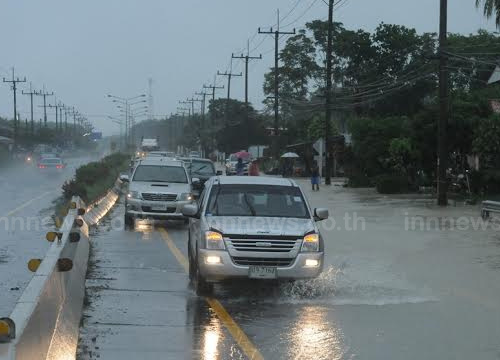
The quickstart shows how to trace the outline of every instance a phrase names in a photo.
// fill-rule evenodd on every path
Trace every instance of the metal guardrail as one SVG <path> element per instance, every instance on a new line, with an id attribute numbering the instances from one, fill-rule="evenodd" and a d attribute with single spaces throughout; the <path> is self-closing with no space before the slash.
<path id="1" fill-rule="evenodd" d="M 491 201 L 487 200 L 489 201 L 484 201 L 482 202 L 481 213 L 481 218 L 486 219 L 490 217 L 490 213 L 500 213 L 500 202 L 496 201 Z"/>

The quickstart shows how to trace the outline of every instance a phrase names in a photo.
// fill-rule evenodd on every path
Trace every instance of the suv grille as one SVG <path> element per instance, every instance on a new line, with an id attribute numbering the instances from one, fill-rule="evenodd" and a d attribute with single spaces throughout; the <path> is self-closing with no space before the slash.
<path id="1" fill-rule="evenodd" d="M 233 257 L 234 264 L 245 266 L 270 266 L 283 267 L 290 266 L 294 259 L 286 258 L 263 258 L 241 257 Z"/>
<path id="2" fill-rule="evenodd" d="M 176 201 L 177 197 L 177 194 L 170 194 L 152 193 L 142 193 L 142 196 L 144 200 L 151 201 L 168 201 L 166 202 Z"/>
<path id="3" fill-rule="evenodd" d="M 249 239 L 251 238 L 243 239 L 226 239 L 227 246 L 233 248 L 238 251 L 245 252 L 243 251 L 256 252 L 280 252 L 278 253 L 288 252 L 292 251 L 300 240 L 296 238 L 293 239 L 289 237 L 284 239 L 277 239 L 276 237 L 272 239 Z"/>

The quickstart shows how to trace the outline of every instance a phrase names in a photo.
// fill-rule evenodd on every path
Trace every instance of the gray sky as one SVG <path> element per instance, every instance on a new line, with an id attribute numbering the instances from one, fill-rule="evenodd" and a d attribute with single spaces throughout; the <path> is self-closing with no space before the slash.
<path id="1" fill-rule="evenodd" d="M 265 60 L 252 62 L 250 78 L 250 100 L 261 109 L 263 75 L 273 64 L 273 40 L 269 35 L 262 41 L 264 35 L 254 35 L 259 27 L 268 27 L 276 23 L 276 9 L 280 8 L 282 18 L 290 12 L 298 0 L 79 0 L 3 0 L 0 6 L 0 76 L 9 76 L 11 67 L 15 65 L 17 74 L 27 77 L 38 90 L 44 85 L 66 104 L 74 106 L 89 117 L 94 126 L 108 134 L 117 132 L 119 128 L 104 117 L 116 114 L 114 107 L 104 95 L 110 93 L 125 97 L 147 92 L 147 81 L 150 76 L 154 79 L 153 90 L 156 114 L 168 114 L 176 111 L 178 100 L 183 100 L 201 90 L 203 83 L 209 84 L 217 70 L 227 71 L 231 52 L 239 53 L 245 48 L 247 39 L 252 37 L 251 48 L 261 44 L 253 55 L 263 54 Z M 371 31 L 381 22 L 401 24 L 415 28 L 420 32 L 437 32 L 439 0 L 348 0 L 335 13 L 335 20 L 343 22 L 347 28 L 361 28 Z M 449 0 L 449 32 L 472 33 L 481 28 L 495 31 L 494 22 L 486 20 L 474 6 L 475 0 Z M 293 12 L 282 21 L 283 25 L 295 22 L 285 29 L 300 28 L 309 20 L 327 17 L 327 7 L 322 0 L 300 0 Z M 0 115 L 12 117 L 12 92 L 7 84 L 0 83 Z M 232 86 L 232 98 L 243 99 L 243 78 L 236 78 Z M 28 96 L 19 96 L 19 110 L 23 118 L 29 116 Z M 242 62 L 235 60 L 234 71 L 242 71 Z M 41 109 L 37 108 L 37 118 L 41 117 Z M 217 83 L 221 84 L 226 81 L 221 77 Z"/>

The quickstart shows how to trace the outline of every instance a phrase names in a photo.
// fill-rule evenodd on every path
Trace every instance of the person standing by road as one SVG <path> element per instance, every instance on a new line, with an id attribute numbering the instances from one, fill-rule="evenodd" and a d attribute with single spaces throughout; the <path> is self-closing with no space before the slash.
<path id="1" fill-rule="evenodd" d="M 314 161 L 312 166 L 311 173 L 311 178 L 312 190 L 315 191 L 319 191 L 320 175 L 319 169 L 318 165 L 316 161 Z"/>
<path id="2" fill-rule="evenodd" d="M 259 176 L 260 174 L 260 170 L 258 165 L 258 161 L 259 160 L 255 159 L 251 162 L 249 169 L 249 176 Z"/>
<path id="3" fill-rule="evenodd" d="M 236 166 L 236 175 L 239 176 L 243 176 L 244 174 L 244 166 L 242 158 L 238 158 Z"/>

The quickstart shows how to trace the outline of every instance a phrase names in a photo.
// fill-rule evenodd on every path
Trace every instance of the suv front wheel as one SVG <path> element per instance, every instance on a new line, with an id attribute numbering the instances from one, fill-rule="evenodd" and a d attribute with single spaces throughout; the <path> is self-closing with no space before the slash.
<path id="1" fill-rule="evenodd" d="M 209 295 L 213 293 L 213 284 L 207 282 L 200 272 L 198 260 L 198 256 L 195 257 L 197 258 L 193 261 L 192 265 L 190 261 L 190 272 L 193 272 L 192 276 L 192 280 L 195 291 L 198 296 Z"/>

